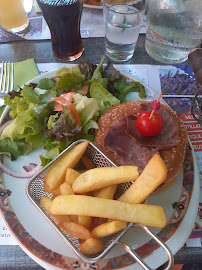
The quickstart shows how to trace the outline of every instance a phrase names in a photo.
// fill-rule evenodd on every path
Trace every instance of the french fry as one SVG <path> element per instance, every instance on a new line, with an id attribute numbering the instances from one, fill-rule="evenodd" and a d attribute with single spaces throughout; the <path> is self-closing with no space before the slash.
<path id="1" fill-rule="evenodd" d="M 75 223 L 78 223 L 78 216 L 76 215 L 70 215 L 71 221 Z"/>
<path id="2" fill-rule="evenodd" d="M 139 175 L 137 166 L 122 166 L 120 167 L 107 167 L 95 168 L 87 171 L 77 177 L 72 186 L 74 192 L 78 194 L 83 194 L 87 192 L 95 190 L 111 185 L 123 183 L 136 180 Z"/>
<path id="3" fill-rule="evenodd" d="M 112 185 L 110 186 L 109 186 L 102 188 L 98 190 L 96 190 L 93 192 L 93 196 L 101 198 L 109 199 L 113 199 L 115 192 L 117 188 L 117 185 Z"/>
<path id="4" fill-rule="evenodd" d="M 102 238 L 106 236 L 111 235 L 125 229 L 127 226 L 127 222 L 121 221 L 111 221 L 102 224 L 94 228 L 91 232 L 92 237 L 95 238 Z"/>
<path id="5" fill-rule="evenodd" d="M 161 206 L 140 204 L 131 204 L 119 201 L 87 196 L 83 195 L 62 195 L 53 199 L 51 204 L 50 209 L 51 214 L 58 215 L 83 215 L 88 216 L 108 218 L 113 220 L 117 220 L 136 223 L 143 224 L 147 226 L 160 227 L 164 227 L 166 224 L 166 217 L 162 207 Z"/>
<path id="6" fill-rule="evenodd" d="M 92 221 L 92 217 L 88 216 L 80 216 L 79 214 L 78 219 L 78 223 L 86 228 L 90 228 L 89 227 Z"/>
<path id="7" fill-rule="evenodd" d="M 93 196 L 95 197 L 109 199 L 113 199 L 115 193 L 117 188 L 117 185 L 110 185 L 112 186 L 105 187 L 98 190 L 93 191 Z M 121 220 L 120 222 L 122 222 Z"/>
<path id="8" fill-rule="evenodd" d="M 67 168 L 65 178 L 65 182 L 71 185 L 72 187 L 72 185 L 75 180 L 80 174 L 79 172 L 71 168 Z"/>
<path id="9" fill-rule="evenodd" d="M 40 199 L 40 203 L 47 212 L 50 212 L 50 206 L 52 201 L 48 196 L 44 196 L 44 197 Z"/>
<path id="10" fill-rule="evenodd" d="M 103 250 L 103 247 L 104 249 L 103 243 L 101 239 L 88 238 L 90 239 L 88 239 L 79 246 L 80 250 L 85 254 L 90 255 L 95 254 Z"/>
<path id="11" fill-rule="evenodd" d="M 55 197 L 61 195 L 60 190 L 59 188 L 58 188 L 54 190 L 50 189 L 47 185 L 48 184 L 44 183 L 44 191 L 52 194 L 54 198 Z"/>
<path id="12" fill-rule="evenodd" d="M 67 169 L 66 178 L 67 178 L 66 182 L 70 182 L 72 185 L 75 180 L 80 174 L 85 172 L 87 170 L 80 170 L 79 172 L 69 168 Z M 92 221 L 92 217 L 88 216 L 78 216 L 78 223 L 86 228 L 90 228 L 89 227 Z M 91 159 L 86 156 L 82 156 L 81 159 L 82 162 L 86 168 L 87 169 L 91 169 L 96 167 L 94 163 L 91 160 Z M 60 193 L 62 194 L 60 195 L 66 195 L 64 194 Z"/>
<path id="13" fill-rule="evenodd" d="M 71 215 L 70 217 L 73 222 L 76 223 L 77 223 L 87 228 L 90 226 L 92 219 L 91 217 L 87 216 L 81 216 Z M 74 193 L 69 183 L 65 182 L 64 183 L 60 185 L 60 191 L 61 195 L 73 195 Z"/>
<path id="14" fill-rule="evenodd" d="M 137 179 L 129 188 L 118 200 L 128 203 L 132 203 L 137 204 L 142 203 L 159 185 L 163 183 L 166 178 L 167 174 L 167 170 L 166 166 L 164 162 L 160 156 L 156 154 L 152 158 L 147 165 L 141 174 Z"/>
<path id="15" fill-rule="evenodd" d="M 72 188 L 69 183 L 65 182 L 64 183 L 60 185 L 60 191 L 61 195 L 73 195 L 74 193 L 72 189 Z M 79 223 L 78 218 L 78 216 L 76 215 L 70 215 L 70 221 L 74 222 L 75 223 Z M 81 225 L 83 225 L 82 223 Z"/>
<path id="16" fill-rule="evenodd" d="M 72 189 L 72 188 L 69 183 L 65 182 L 61 184 L 59 188 L 60 190 L 61 195 L 73 195 L 74 193 Z"/>
<path id="17" fill-rule="evenodd" d="M 43 206 L 46 211 L 50 213 L 50 206 L 52 202 L 52 200 L 47 196 L 43 196 L 45 197 L 41 198 L 40 202 L 42 206 Z M 69 216 L 67 215 L 52 215 L 55 220 L 57 223 L 64 222 L 70 222 L 71 220 Z"/>
<path id="18" fill-rule="evenodd" d="M 54 220 L 58 223 L 65 222 L 71 222 L 71 220 L 69 216 L 67 215 L 53 215 Z"/>
<path id="19" fill-rule="evenodd" d="M 165 181 L 167 174 L 167 169 L 165 163 L 161 157 L 157 154 L 155 154 L 148 163 L 143 171 L 137 179 L 128 189 L 118 200 L 121 201 L 128 203 L 135 203 L 133 204 L 141 203 L 161 184 Z"/>
<path id="20" fill-rule="evenodd" d="M 101 189 L 97 190 L 96 189 L 93 193 L 94 198 L 95 197 L 109 199 L 113 199 L 115 193 L 117 188 L 117 185 L 110 185 L 112 186 L 105 187 Z M 108 220 L 111 221 L 111 220 L 112 219 Z M 122 222 L 121 220 L 120 222 Z"/>
<path id="21" fill-rule="evenodd" d="M 93 191 L 93 196 L 95 197 L 109 199 L 113 199 L 115 192 L 117 188 L 117 185 L 110 185 L 112 186 L 105 187 L 98 190 Z"/>
<path id="22" fill-rule="evenodd" d="M 76 171 L 81 174 L 82 173 L 86 172 L 88 170 L 83 169 L 81 170 Z"/>
<path id="23" fill-rule="evenodd" d="M 73 168 L 78 162 L 84 153 L 87 148 L 89 142 L 85 141 L 81 143 L 80 143 L 73 148 L 69 151 L 67 152 L 55 162 L 49 170 L 44 180 L 44 182 L 49 188 L 53 190 L 58 188 L 63 182 L 64 180 L 67 167 Z"/>
<path id="24" fill-rule="evenodd" d="M 81 159 L 82 162 L 87 170 L 91 170 L 90 169 L 96 168 L 96 166 L 90 158 L 86 156 L 82 156 Z"/>
<path id="25" fill-rule="evenodd" d="M 59 228 L 63 229 L 66 233 L 74 237 L 76 237 L 80 239 L 87 240 L 85 239 L 91 238 L 91 235 L 89 231 L 83 226 L 79 224 L 72 222 L 63 222 L 58 224 Z"/>

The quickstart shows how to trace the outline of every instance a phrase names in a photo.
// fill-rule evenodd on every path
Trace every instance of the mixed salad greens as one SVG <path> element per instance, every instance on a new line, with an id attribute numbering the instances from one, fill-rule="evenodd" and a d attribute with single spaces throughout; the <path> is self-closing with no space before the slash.
<path id="1" fill-rule="evenodd" d="M 17 92 L 13 91 L 5 96 L 4 103 L 10 106 L 10 115 L 13 121 L 2 130 L 0 136 L 0 154 L 5 154 L 15 161 L 19 156 L 29 154 L 33 148 L 41 147 L 46 150 L 46 154 L 40 157 L 42 166 L 45 166 L 70 144 L 75 140 L 83 138 L 93 141 L 96 131 L 99 127 L 97 122 L 100 116 L 108 109 L 117 104 L 124 102 L 127 94 L 131 92 L 138 92 L 140 98 L 145 98 L 145 93 L 144 88 L 141 83 L 129 81 L 125 82 L 119 71 L 117 71 L 110 62 L 105 68 L 103 64 L 104 57 L 98 66 L 85 61 L 82 62 L 78 65 L 71 68 L 64 67 L 60 68 L 56 71 L 56 77 L 50 79 L 46 78 L 41 79 L 38 84 L 34 84 L 26 85 Z"/>

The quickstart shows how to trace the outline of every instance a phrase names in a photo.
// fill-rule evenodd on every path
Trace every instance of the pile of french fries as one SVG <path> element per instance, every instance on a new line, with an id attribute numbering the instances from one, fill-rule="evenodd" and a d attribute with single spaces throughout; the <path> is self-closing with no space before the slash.
<path id="1" fill-rule="evenodd" d="M 57 226 L 71 236 L 76 237 L 80 240 L 80 250 L 85 254 L 90 255 L 95 254 L 103 250 L 103 243 L 102 238 L 113 234 L 125 229 L 129 222 L 155 227 L 164 227 L 166 224 L 166 217 L 162 207 L 154 205 L 140 204 L 166 179 L 167 173 L 166 165 L 159 155 L 154 155 L 140 175 L 139 175 L 137 166 L 103 167 L 97 169 L 90 159 L 86 162 L 87 157 L 84 154 L 88 146 L 88 142 L 86 141 L 78 144 L 55 162 L 49 170 L 44 180 L 44 191 L 54 194 L 51 199 L 47 196 L 43 197 L 40 202 L 44 209 L 53 217 L 57 224 Z M 117 200 L 113 199 L 118 185 L 127 182 L 133 182 L 124 194 L 120 196 Z M 77 164 L 81 159 L 88 169 L 84 171 L 78 171 L 74 169 Z M 100 219 L 101 223 L 95 227 L 94 218 Z"/>

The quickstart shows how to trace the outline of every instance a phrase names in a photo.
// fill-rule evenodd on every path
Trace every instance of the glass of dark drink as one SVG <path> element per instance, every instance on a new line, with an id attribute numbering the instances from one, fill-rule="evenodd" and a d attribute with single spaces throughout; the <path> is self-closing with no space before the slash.
<path id="1" fill-rule="evenodd" d="M 60 59 L 63 60 L 73 61 L 81 56 L 83 52 L 83 47 L 80 32 L 80 23 L 83 6 L 83 0 L 37 0 L 37 2 L 42 11 L 45 20 L 50 30 L 53 50 L 55 56 Z"/>

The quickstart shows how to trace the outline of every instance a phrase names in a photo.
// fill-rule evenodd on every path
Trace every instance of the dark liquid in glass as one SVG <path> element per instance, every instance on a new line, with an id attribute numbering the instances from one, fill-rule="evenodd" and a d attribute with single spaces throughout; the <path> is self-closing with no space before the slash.
<path id="1" fill-rule="evenodd" d="M 64 60 L 68 60 L 72 61 L 80 57 L 83 51 L 82 42 L 80 32 L 80 23 L 83 5 L 83 0 L 69 0 L 65 1 L 53 0 L 37 0 L 38 3 L 43 13 L 44 18 L 48 24 L 51 34 L 52 46 L 54 54 L 57 58 Z"/>

